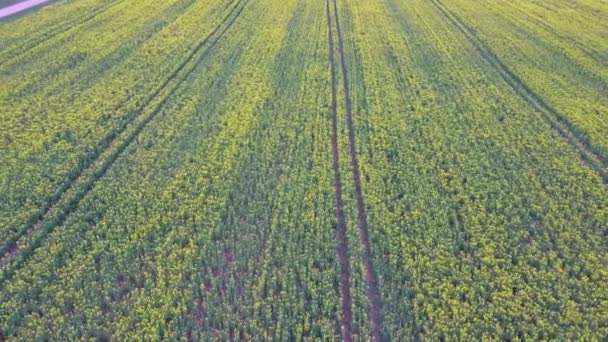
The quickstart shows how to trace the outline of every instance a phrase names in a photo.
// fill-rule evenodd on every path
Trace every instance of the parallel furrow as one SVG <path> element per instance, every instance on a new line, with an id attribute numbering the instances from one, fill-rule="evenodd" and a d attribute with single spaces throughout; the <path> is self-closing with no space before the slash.
<path id="1" fill-rule="evenodd" d="M 333 0 L 334 8 L 334 14 L 338 39 L 338 45 L 342 70 L 347 125 L 348 129 L 349 148 L 356 204 L 357 205 L 359 233 L 362 255 L 362 259 L 365 269 L 366 274 L 365 278 L 367 299 L 369 308 L 369 316 L 371 323 L 371 337 L 372 341 L 380 341 L 382 333 L 382 326 L 380 314 L 380 298 L 376 280 L 376 276 L 371 256 L 371 246 L 370 242 L 366 207 L 361 184 L 360 170 L 356 146 L 356 139 L 352 111 L 352 101 L 350 93 L 350 84 L 346 62 L 343 39 L 339 18 L 337 0 Z"/>
<path id="2" fill-rule="evenodd" d="M 161 113 L 163 107 L 169 99 L 195 69 L 209 54 L 212 49 L 236 21 L 246 6 L 248 0 L 237 0 L 236 4 L 213 31 L 197 44 L 195 48 L 187 57 L 156 90 L 146 100 L 136 111 L 136 115 L 121 126 L 107 135 L 97 144 L 97 148 L 92 155 L 83 159 L 83 166 L 74 170 L 60 189 L 50 198 L 36 215 L 31 218 L 25 226 L 0 249 L 0 267 L 4 267 L 0 276 L 0 283 L 10 278 L 19 265 L 28 258 L 50 232 L 55 227 L 62 224 L 73 211 L 77 208 L 79 203 L 94 186 L 98 181 L 148 124 Z M 127 133 L 128 128 L 163 91 L 167 93 L 154 107 L 151 112 Z M 17 245 L 20 239 L 31 236 L 37 232 L 42 232 L 30 243 L 24 247 Z M 199 59 L 187 69 L 188 64 L 194 60 L 200 52 Z M 180 78 L 170 89 L 166 89 L 170 82 Z M 55 215 L 51 215 L 54 211 L 58 211 Z"/>
<path id="3" fill-rule="evenodd" d="M 608 162 L 601 151 L 600 151 L 592 145 L 588 138 L 576 133 L 576 130 L 564 115 L 560 113 L 544 100 L 540 95 L 535 92 L 518 76 L 506 66 L 490 48 L 482 41 L 477 36 L 474 30 L 469 27 L 465 22 L 454 13 L 445 7 L 440 0 L 433 0 L 432 3 L 444 17 L 462 33 L 471 43 L 484 61 L 500 74 L 503 80 L 529 105 L 537 111 L 541 113 L 545 119 L 558 134 L 572 146 L 576 149 L 583 162 L 598 173 L 603 178 L 604 182 L 608 184 Z"/>
<path id="4" fill-rule="evenodd" d="M 334 183 L 336 207 L 336 218 L 337 222 L 336 226 L 337 254 L 340 266 L 340 286 L 342 310 L 342 322 L 341 327 L 342 341 L 348 342 L 352 341 L 352 300 L 350 290 L 350 266 L 348 252 L 348 242 L 346 232 L 347 227 L 345 221 L 345 217 L 343 204 L 342 185 L 339 160 L 338 125 L 337 110 L 337 80 L 334 56 L 334 45 L 329 0 L 326 0 L 326 7 L 328 34 L 329 50 L 329 60 L 331 76 L 331 92 L 332 96 L 331 113 L 332 128 L 331 137 L 334 177 Z"/>

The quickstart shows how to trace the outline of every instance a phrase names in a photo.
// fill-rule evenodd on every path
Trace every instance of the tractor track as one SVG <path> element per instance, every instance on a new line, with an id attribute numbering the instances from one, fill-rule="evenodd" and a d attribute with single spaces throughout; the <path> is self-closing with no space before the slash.
<path id="1" fill-rule="evenodd" d="M 203 39 L 196 46 L 185 59 L 170 75 L 136 110 L 136 114 L 102 139 L 97 148 L 90 156 L 83 158 L 82 166 L 72 171 L 64 183 L 49 199 L 36 215 L 31 217 L 18 233 L 3 245 L 0 249 L 0 284 L 10 278 L 14 272 L 33 252 L 56 226 L 61 225 L 78 206 L 80 202 L 119 157 L 153 119 L 157 117 L 163 107 L 169 99 L 207 56 L 222 37 L 232 26 L 247 5 L 250 0 L 233 0 L 236 4 L 215 28 Z M 144 118 L 120 141 L 125 132 L 144 111 L 160 94 L 176 78 L 180 78 L 167 92 L 159 103 L 155 105 L 148 116 Z M 17 244 L 20 239 L 31 236 L 38 231 L 43 232 L 23 248 Z M 200 53 L 198 60 L 189 68 L 185 67 Z M 70 190 L 74 191 L 72 198 L 65 198 Z M 52 216 L 54 210 L 59 212 Z M 104 154 L 108 154 L 106 158 L 102 158 Z"/>
<path id="2" fill-rule="evenodd" d="M 92 11 L 89 15 L 74 21 L 62 23 L 50 28 L 49 30 L 29 40 L 25 41 L 21 44 L 16 46 L 12 49 L 4 52 L 10 56 L 7 57 L 3 57 L 0 63 L 0 67 L 4 66 L 28 53 L 30 51 L 44 43 L 81 26 L 92 20 L 99 15 L 109 11 L 113 8 L 121 4 L 125 3 L 126 0 L 119 0 Z"/>
<path id="3" fill-rule="evenodd" d="M 331 118 L 332 124 L 331 139 L 333 162 L 334 180 L 334 184 L 336 207 L 336 226 L 337 254 L 340 267 L 340 286 L 342 317 L 341 328 L 342 341 L 348 342 L 352 342 L 352 299 L 350 291 L 350 265 L 348 251 L 348 241 L 346 232 L 347 228 L 344 211 L 342 184 L 340 171 L 339 150 L 338 134 L 337 93 L 337 82 L 336 69 L 334 57 L 334 42 L 332 28 L 332 23 L 329 0 L 326 0 L 326 6 L 329 52 L 329 59 L 331 78 L 331 93 L 332 97 L 331 110 Z"/>
<path id="4" fill-rule="evenodd" d="M 502 78 L 526 103 L 537 111 L 541 113 L 543 117 L 556 132 L 570 145 L 576 150 L 584 163 L 590 168 L 595 171 L 602 177 L 604 184 L 608 184 L 608 162 L 602 152 L 593 147 L 588 138 L 577 135 L 576 130 L 566 117 L 557 111 L 538 94 L 531 89 L 525 82 L 505 65 L 498 57 L 476 34 L 464 21 L 442 4 L 440 0 L 431 0 L 433 4 L 441 14 L 465 36 L 479 54 L 483 60 L 499 73 Z"/>
<path id="5" fill-rule="evenodd" d="M 369 231 L 366 206 L 362 189 L 361 182 L 360 169 L 356 147 L 356 140 L 353 116 L 352 111 L 352 101 L 350 93 L 350 83 L 346 61 L 343 38 L 339 18 L 337 0 L 333 0 L 334 14 L 342 74 L 347 126 L 348 130 L 349 150 L 354 188 L 354 195 L 356 203 L 362 261 L 365 269 L 365 275 L 366 291 L 371 329 L 371 341 L 381 341 L 383 327 L 382 326 L 380 308 L 380 297 L 377 285 L 376 276 L 371 255 L 371 245 L 369 237 Z"/>

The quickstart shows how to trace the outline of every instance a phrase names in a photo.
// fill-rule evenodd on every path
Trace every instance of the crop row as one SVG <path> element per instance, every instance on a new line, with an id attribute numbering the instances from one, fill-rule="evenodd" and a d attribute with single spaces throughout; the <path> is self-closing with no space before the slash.
<path id="1" fill-rule="evenodd" d="M 333 208 L 330 176 L 329 123 L 324 104 L 328 99 L 327 54 L 322 7 L 294 1 L 271 7 L 271 0 L 248 4 L 229 32 L 220 39 L 204 63 L 199 64 L 160 107 L 161 115 L 149 122 L 60 225 L 55 228 L 3 284 L 1 311 L 4 334 L 30 338 L 46 336 L 64 339 L 95 335 L 111 335 L 117 338 L 202 337 L 224 339 L 230 336 L 334 336 L 337 317 L 335 242 L 332 227 Z"/>
<path id="2" fill-rule="evenodd" d="M 355 121 L 360 142 L 363 189 L 369 208 L 370 232 L 382 298 L 385 333 L 395 339 L 408 339 L 414 336 L 430 338 L 551 338 L 567 336 L 571 338 L 593 338 L 605 334 L 606 309 L 603 304 L 606 263 L 601 259 L 606 252 L 606 189 L 600 176 L 580 161 L 577 149 L 560 137 L 530 103 L 505 80 L 495 66 L 487 63 L 474 44 L 430 2 L 388 0 L 381 2 L 352 1 L 345 10 L 350 21 L 348 41 L 352 41 L 350 60 L 352 75 Z"/>
<path id="3" fill-rule="evenodd" d="M 519 1 L 508 4 L 489 1 L 473 6 L 466 1 L 449 0 L 443 2 L 447 8 L 475 33 L 478 39 L 490 48 L 496 56 L 535 92 L 543 97 L 560 115 L 560 120 L 571 126 L 573 133 L 606 161 L 608 157 L 608 125 L 603 117 L 608 110 L 608 101 L 606 95 L 608 84 L 608 75 L 602 62 L 607 58 L 605 53 L 607 46 L 603 21 L 607 19 L 605 13 L 599 8 L 587 7 L 583 4 L 573 7 L 567 4 L 550 4 L 544 6 L 538 2 Z M 521 14 L 522 10 L 528 14 L 535 13 L 542 18 L 542 23 Z"/>
<path id="4" fill-rule="evenodd" d="M 86 57 L 91 60 L 82 67 L 92 70 L 84 71 L 77 67 L 66 66 L 66 61 L 79 53 L 71 49 L 80 49 L 80 38 L 93 45 L 97 40 L 90 40 L 87 31 L 81 32 L 76 43 L 46 53 L 51 57 L 45 63 L 36 62 L 28 72 L 21 72 L 9 77 L 1 89 L 0 102 L 5 103 L 7 109 L 2 115 L 3 144 L 1 150 L 6 161 L 0 168 L 3 183 L 2 204 L 0 215 L 2 241 L 6 241 L 21 232 L 26 221 L 33 224 L 87 166 L 96 161 L 104 146 L 129 125 L 136 126 L 142 106 L 148 105 L 150 94 L 160 91 L 159 86 L 171 81 L 175 73 L 191 54 L 197 38 L 201 32 L 211 33 L 219 24 L 230 8 L 219 13 L 223 7 L 218 4 L 207 3 L 188 8 L 184 14 L 176 18 L 176 13 L 169 14 L 174 20 L 153 36 L 144 28 L 143 40 L 134 39 L 132 47 L 130 40 L 112 40 L 112 34 L 105 35 L 101 40 L 128 47 L 117 47 L 118 54 L 109 58 L 114 64 L 106 65 L 104 58 Z M 137 27 L 141 12 L 134 6 L 133 13 L 127 11 L 113 21 L 109 20 L 107 25 L 120 25 L 116 35 L 129 32 L 130 25 Z M 160 7 L 157 20 L 142 17 L 143 22 L 153 26 L 167 14 L 167 10 Z M 21 84 L 28 83 L 30 79 L 37 79 L 30 94 L 21 94 Z M 210 14 L 213 19 L 206 22 L 193 24 L 197 16 Z M 57 72 L 48 75 L 47 69 L 57 67 Z M 175 32 L 183 32 L 183 38 L 175 39 Z M 191 32 L 198 32 L 196 37 Z"/>
<path id="5" fill-rule="evenodd" d="M 94 155 L 90 157 L 90 162 L 84 169 L 76 170 L 62 188 L 56 191 L 48 206 L 44 206 L 38 215 L 32 218 L 37 221 L 27 224 L 21 231 L 16 239 L 10 240 L 6 245 L 9 251 L 2 260 L 3 265 L 9 263 L 14 259 L 18 259 L 13 266 L 18 267 L 18 262 L 28 257 L 31 253 L 53 228 L 61 223 L 78 205 L 83 196 L 94 187 L 98 179 L 104 176 L 107 171 L 116 160 L 150 122 L 160 114 L 164 105 L 200 63 L 204 62 L 210 52 L 238 17 L 243 9 L 244 2 L 238 1 L 234 7 L 230 10 L 222 24 L 212 31 L 209 36 L 203 38 L 192 52 L 184 61 L 148 98 L 141 107 L 136 110 L 135 120 L 140 119 L 130 126 L 128 122 L 108 134 L 96 148 Z M 10 276 L 13 267 L 4 267 L 2 271 L 3 278 Z"/>
<path id="6" fill-rule="evenodd" d="M 437 0 L 432 2 L 443 16 L 453 24 L 475 47 L 478 53 L 486 63 L 488 63 L 495 71 L 499 73 L 505 82 L 525 100 L 537 112 L 544 117 L 547 121 L 562 137 L 565 140 L 578 150 L 581 158 L 587 165 L 597 171 L 604 180 L 608 183 L 608 162 L 601 150 L 593 145 L 587 135 L 582 133 L 580 129 L 571 125 L 566 117 L 555 109 L 545 101 L 544 97 L 535 92 L 516 74 L 496 56 L 494 52 L 478 39 L 475 32 L 469 27 L 457 16 L 443 5 L 440 1 Z"/>
<path id="7" fill-rule="evenodd" d="M 478 10 L 465 1 L 384 0 L 314 1 L 296 0 L 166 1 L 82 1 L 57 5 L 8 23 L 2 33 L 0 104 L 7 111 L 0 113 L 0 156 L 9 162 L 0 164 L 0 335 L 11 338 L 72 340 L 92 337 L 135 340 L 369 339 L 598 339 L 608 334 L 607 244 L 608 193 L 602 171 L 592 160 L 602 162 L 602 125 L 591 129 L 603 110 L 604 100 L 594 101 L 604 77 L 596 59 L 601 52 L 601 4 L 579 0 L 580 9 L 566 2 L 527 1 L 527 16 L 506 1 L 480 1 Z M 578 23 L 588 13 L 590 34 L 581 39 L 576 28 L 564 24 L 550 31 L 534 14 L 548 15 L 547 22 L 556 23 L 552 10 L 568 11 Z M 577 100 L 561 98 L 564 91 L 546 86 L 550 79 L 569 90 L 586 93 Z M 547 66 L 521 53 L 528 50 L 538 57 L 554 56 Z M 547 73 L 547 79 L 538 79 L 536 68 Z M 563 127 L 551 119 L 563 114 Z"/>

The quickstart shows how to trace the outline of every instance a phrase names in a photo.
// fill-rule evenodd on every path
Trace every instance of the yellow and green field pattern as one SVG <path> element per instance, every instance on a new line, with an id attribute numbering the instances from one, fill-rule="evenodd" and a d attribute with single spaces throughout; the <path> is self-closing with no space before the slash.
<path id="1" fill-rule="evenodd" d="M 608 2 L 590 0 L 64 0 L 0 22 L 0 340 L 114 340 L 118 341 L 297 340 L 393 341 L 426 340 L 603 340 L 608 331 Z"/>

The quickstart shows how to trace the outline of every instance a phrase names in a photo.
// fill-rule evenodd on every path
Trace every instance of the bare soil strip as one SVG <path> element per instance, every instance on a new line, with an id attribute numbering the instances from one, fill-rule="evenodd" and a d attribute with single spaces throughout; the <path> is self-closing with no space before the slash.
<path id="1" fill-rule="evenodd" d="M 380 298 L 376 280 L 376 276 L 371 256 L 371 247 L 370 243 L 366 209 L 361 183 L 360 171 L 356 147 L 356 140 L 352 112 L 352 102 L 350 94 L 350 85 L 346 63 L 343 40 L 339 19 L 338 11 L 337 0 L 333 0 L 334 6 L 334 13 L 338 38 L 338 44 L 342 71 L 345 100 L 346 116 L 348 129 L 349 147 L 352 171 L 354 186 L 355 198 L 357 206 L 359 231 L 362 254 L 362 258 L 366 274 L 366 287 L 369 310 L 369 317 L 371 321 L 371 335 L 372 341 L 380 341 L 382 333 L 382 324 L 380 316 Z"/>
<path id="2" fill-rule="evenodd" d="M 11 277 L 13 273 L 55 227 L 62 224 L 72 212 L 76 210 L 80 202 L 119 157 L 153 119 L 157 117 L 163 107 L 184 81 L 209 54 L 211 50 L 234 23 L 246 6 L 249 0 L 236 0 L 237 4 L 233 7 L 219 25 L 197 45 L 187 57 L 156 90 L 146 100 L 138 109 L 134 116 L 104 137 L 93 154 L 84 158 L 82 167 L 73 170 L 62 186 L 54 193 L 37 214 L 32 217 L 16 236 L 5 242 L 0 251 L 0 267 L 3 271 L 0 275 L 0 284 Z M 124 133 L 151 102 L 160 95 L 163 90 L 166 94 L 161 101 L 155 105 L 152 111 L 123 138 Z M 26 246 L 18 246 L 18 240 L 32 235 L 42 230 L 42 233 Z M 186 66 L 202 51 L 197 61 L 186 70 Z M 170 89 L 166 89 L 170 82 L 176 78 L 180 78 Z M 75 193 L 72 198 L 66 198 L 71 192 Z M 59 212 L 51 216 L 51 210 Z M 6 266 L 13 261 L 13 265 Z M 103 155 L 108 155 L 104 160 Z"/>
<path id="3" fill-rule="evenodd" d="M 533 108 L 542 114 L 545 119 L 558 134 L 572 146 L 576 149 L 583 162 L 589 167 L 597 172 L 603 178 L 604 183 L 608 184 L 608 162 L 601 152 L 594 148 L 588 139 L 577 134 L 576 130 L 564 115 L 560 113 L 544 100 L 540 95 L 535 92 L 518 76 L 506 66 L 490 48 L 482 41 L 477 36 L 474 30 L 467 26 L 465 22 L 442 4 L 440 0 L 433 0 L 432 3 L 446 19 L 459 29 L 464 36 L 471 42 L 484 61 L 494 68 L 501 76 L 505 82 L 529 104 Z"/>
<path id="4" fill-rule="evenodd" d="M 331 108 L 332 130 L 331 141 L 332 147 L 334 178 L 334 184 L 336 203 L 336 218 L 337 222 L 336 227 L 337 253 L 340 266 L 340 287 L 342 303 L 342 341 L 352 342 L 352 302 L 350 290 L 350 266 L 348 252 L 348 240 L 346 234 L 347 227 L 345 221 L 345 216 L 343 207 L 342 186 L 339 161 L 338 126 L 337 111 L 337 80 L 334 56 L 334 45 L 329 0 L 326 0 L 326 7 L 328 34 L 329 50 L 329 58 L 331 74 L 331 83 L 332 101 Z"/>

